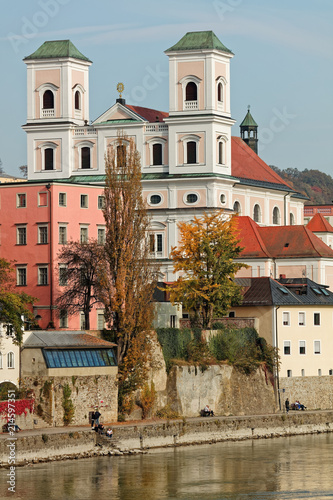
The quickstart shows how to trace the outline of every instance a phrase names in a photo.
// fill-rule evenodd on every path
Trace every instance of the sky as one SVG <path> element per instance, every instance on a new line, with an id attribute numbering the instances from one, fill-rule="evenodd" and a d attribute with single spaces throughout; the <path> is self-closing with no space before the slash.
<path id="1" fill-rule="evenodd" d="M 1 7 L 0 44 L 1 75 L 0 110 L 2 121 L 0 140 L 0 156 L 4 170 L 11 175 L 19 175 L 19 166 L 26 164 L 26 136 L 21 127 L 26 121 L 26 67 L 22 59 L 35 51 L 44 41 L 70 39 L 83 54 L 93 61 L 90 71 L 90 119 L 94 120 L 115 103 L 118 94 L 116 88 L 118 81 L 125 84 L 124 98 L 130 104 L 168 111 L 168 58 L 163 52 L 173 45 L 188 31 L 213 30 L 222 43 L 236 54 L 231 62 L 231 113 L 236 122 L 232 130 L 233 135 L 239 136 L 239 126 L 250 104 L 252 115 L 259 127 L 259 155 L 267 163 L 281 168 L 314 169 L 333 175 L 333 0 L 172 0 L 159 1 L 109 0 L 2 0 Z"/>

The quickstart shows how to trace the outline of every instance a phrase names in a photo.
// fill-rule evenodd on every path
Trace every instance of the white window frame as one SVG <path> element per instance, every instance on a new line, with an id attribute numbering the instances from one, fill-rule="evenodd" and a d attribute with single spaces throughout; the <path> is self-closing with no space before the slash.
<path id="1" fill-rule="evenodd" d="M 73 101 L 74 117 L 79 119 L 82 118 L 83 108 L 83 99 L 85 91 L 81 84 L 77 84 L 72 88 L 73 92 L 73 98 L 72 96 Z M 77 91 L 79 92 L 80 96 L 79 98 L 80 102 L 80 106 L 77 110 L 75 107 L 75 95 Z"/>
<path id="2" fill-rule="evenodd" d="M 321 325 L 321 313 L 319 312 L 314 312 L 313 315 L 313 326 L 316 327 L 320 327 Z M 315 324 L 315 315 L 319 315 L 319 324 Z"/>
<path id="3" fill-rule="evenodd" d="M 298 326 L 302 327 L 306 326 L 306 313 L 303 311 L 299 311 L 298 316 Z M 301 315 L 303 315 L 303 322 L 301 319 Z"/>
<path id="4" fill-rule="evenodd" d="M 151 193 L 147 198 L 147 202 L 150 206 L 154 207 L 158 207 L 159 206 L 164 202 L 164 198 L 162 194 L 157 192 L 155 193 Z M 152 203 L 151 200 L 152 196 L 159 196 L 160 198 L 160 202 L 156 204 Z"/>
<path id="5" fill-rule="evenodd" d="M 153 167 L 164 166 L 165 158 L 165 148 L 167 141 L 167 140 L 161 137 L 155 137 L 151 139 L 150 138 L 147 142 L 149 147 L 149 149 L 150 167 Z M 161 144 L 162 148 L 162 163 L 159 165 L 154 165 L 153 162 L 153 146 L 156 144 Z"/>
<path id="6" fill-rule="evenodd" d="M 37 147 L 39 148 L 41 152 L 42 164 L 42 172 L 53 172 L 56 170 L 57 158 L 57 151 L 58 145 L 53 142 L 49 141 L 44 143 Z M 52 149 L 53 151 L 53 169 L 51 170 L 45 170 L 45 150 L 48 149 Z"/>
<path id="7" fill-rule="evenodd" d="M 45 83 L 41 85 L 36 89 L 38 93 L 39 91 L 40 111 L 40 118 L 48 118 L 55 117 L 56 113 L 55 111 L 57 108 L 58 93 L 59 87 L 51 83 Z M 54 106 L 53 108 L 45 109 L 44 111 L 43 104 L 43 99 L 44 93 L 48 90 L 49 90 L 53 93 L 54 101 Z"/>
<path id="8" fill-rule="evenodd" d="M 105 317 L 104 312 L 105 311 L 97 310 L 97 330 L 103 330 L 105 327 Z M 100 321 L 101 321 L 100 317 L 103 317 L 103 324 L 102 328 L 100 328 L 101 324 Z"/>
<path id="9" fill-rule="evenodd" d="M 27 286 L 27 265 L 20 265 L 16 266 L 16 282 L 17 286 Z M 20 270 L 25 270 L 25 282 L 24 284 L 20 284 L 19 281 L 20 274 Z"/>
<path id="10" fill-rule="evenodd" d="M 240 215 L 242 214 L 242 206 L 239 200 L 235 200 L 233 203 L 233 210 L 236 214 L 237 213 Z M 240 210 L 238 212 L 236 212 L 235 207 L 236 202 L 239 206 Z"/>
<path id="11" fill-rule="evenodd" d="M 62 328 L 68 328 L 68 315 L 67 311 L 63 309 L 59 311 L 59 327 Z"/>
<path id="12" fill-rule="evenodd" d="M 100 245 L 104 245 L 106 240 L 106 230 L 105 226 L 97 226 L 97 243 Z M 103 237 L 101 241 L 100 236 L 100 235 L 103 230 Z"/>
<path id="13" fill-rule="evenodd" d="M 261 207 L 259 203 L 255 203 L 253 207 L 253 218 L 254 222 L 259 223 L 263 222 L 262 221 L 262 212 Z M 259 211 L 258 214 L 258 220 L 255 219 L 255 209 L 257 206 Z"/>
<path id="14" fill-rule="evenodd" d="M 87 225 L 80 225 L 80 242 L 83 243 L 88 243 L 89 239 L 89 226 Z M 86 236 L 83 240 L 82 237 L 82 230 L 85 230 L 86 232 Z"/>
<path id="15" fill-rule="evenodd" d="M 59 192 L 58 203 L 60 208 L 61 207 L 67 207 L 67 193 L 65 192 Z M 60 203 L 60 196 L 63 196 L 64 202 L 65 203 Z"/>
<path id="16" fill-rule="evenodd" d="M 98 195 L 98 207 L 96 207 L 100 210 L 102 210 L 105 206 L 105 196 L 103 195 Z"/>
<path id="17" fill-rule="evenodd" d="M 274 206 L 272 213 L 272 224 L 275 225 L 280 225 L 281 223 L 281 217 L 280 208 L 278 206 Z M 274 222 L 274 212 L 277 211 L 277 222 Z"/>
<path id="18" fill-rule="evenodd" d="M 38 229 L 37 227 L 38 233 L 38 238 L 37 240 L 39 245 L 43 244 L 44 245 L 49 243 L 49 236 L 48 225 L 46 224 L 38 224 Z M 46 229 L 46 242 L 42 241 L 41 235 L 41 231 L 42 229 Z"/>
<path id="19" fill-rule="evenodd" d="M 40 191 L 38 194 L 38 207 L 47 207 L 48 205 L 48 191 Z M 40 199 L 41 201 L 41 195 L 46 195 L 46 205 L 42 205 Z"/>
<path id="20" fill-rule="evenodd" d="M 289 311 L 283 311 L 282 314 L 282 326 L 286 327 L 290 327 L 291 325 L 291 316 Z"/>
<path id="21" fill-rule="evenodd" d="M 289 340 L 284 340 L 283 343 L 283 355 L 288 356 L 292 355 L 291 354 L 291 341 Z M 285 352 L 285 348 L 288 347 L 289 347 L 289 354 Z"/>
<path id="22" fill-rule="evenodd" d="M 315 355 L 320 355 L 321 353 L 321 340 L 314 340 L 313 343 L 313 351 Z M 318 343 L 319 347 L 319 351 L 316 352 L 316 343 Z"/>
<path id="23" fill-rule="evenodd" d="M 63 269 L 67 270 L 67 265 L 65 264 L 59 264 L 59 278 L 58 285 L 61 286 L 67 286 L 67 279 L 65 280 L 63 280 L 63 277 L 61 275 L 61 269 Z"/>
<path id="24" fill-rule="evenodd" d="M 89 207 L 89 198 L 88 194 L 83 193 L 81 194 L 80 195 L 80 208 L 83 209 L 88 209 Z M 82 204 L 83 196 L 85 201 L 86 199 L 86 204 L 85 202 L 84 207 Z"/>
<path id="25" fill-rule="evenodd" d="M 16 208 L 26 208 L 27 206 L 27 194 L 25 193 L 17 193 L 16 196 Z M 24 196 L 25 203 L 23 204 L 25 205 L 21 205 L 20 201 L 22 196 Z"/>
<path id="26" fill-rule="evenodd" d="M 227 85 L 227 81 L 224 76 L 219 76 L 216 80 L 216 95 L 217 109 L 221 111 L 224 110 L 226 97 L 225 92 L 226 87 Z M 222 99 L 220 102 L 218 99 L 218 85 L 221 84 L 222 86 Z"/>
<path id="27" fill-rule="evenodd" d="M 178 82 L 182 85 L 183 111 L 195 111 L 199 109 L 200 86 L 202 80 L 196 76 L 192 75 L 188 75 L 184 77 Z M 194 82 L 197 86 L 197 100 L 195 101 L 186 101 L 186 87 L 189 82 Z M 193 103 L 191 104 L 185 104 L 187 103 Z"/>
<path id="28" fill-rule="evenodd" d="M 84 330 L 86 329 L 85 320 L 85 316 L 84 312 L 81 312 L 80 315 L 80 330 Z"/>
<path id="29" fill-rule="evenodd" d="M 154 232 L 150 232 L 149 235 L 149 244 L 150 256 L 154 258 L 160 258 L 164 256 L 164 233 L 156 231 Z M 151 242 L 153 238 L 153 248 L 151 251 Z M 158 250 L 159 247 L 161 247 L 161 250 Z"/>
<path id="30" fill-rule="evenodd" d="M 200 200 L 200 194 L 198 192 L 194 191 L 188 191 L 190 192 L 186 192 L 183 196 L 183 201 L 185 205 L 190 206 L 194 206 L 198 204 Z M 188 194 L 189 195 L 191 195 L 194 194 L 197 196 L 197 201 L 192 203 L 187 201 Z"/>
<path id="31" fill-rule="evenodd" d="M 67 224 L 63 223 L 59 223 L 58 228 L 58 240 L 59 244 L 63 245 L 67 244 Z M 61 241 L 61 229 L 64 229 L 65 231 L 65 241 Z"/>
<path id="32" fill-rule="evenodd" d="M 220 203 L 223 205 L 227 204 L 226 203 L 226 194 L 224 193 L 220 193 Z"/>
<path id="33" fill-rule="evenodd" d="M 196 135 L 192 134 L 193 135 L 187 135 L 181 138 L 181 140 L 183 144 L 183 157 L 184 161 L 183 165 L 185 166 L 194 165 L 199 165 L 199 149 L 200 137 Z M 187 163 L 187 143 L 189 142 L 195 142 L 196 144 L 196 163 Z"/>
<path id="34" fill-rule="evenodd" d="M 85 171 L 89 171 L 93 169 L 93 149 L 95 144 L 91 141 L 87 140 L 78 143 L 74 146 L 78 149 L 78 154 L 79 162 L 78 169 L 81 170 Z M 82 169 L 82 148 L 83 148 L 87 146 L 90 150 L 90 168 L 86 168 Z"/>
<path id="35" fill-rule="evenodd" d="M 20 246 L 28 245 L 27 244 L 27 224 L 21 224 L 16 226 L 16 244 Z M 20 230 L 23 230 L 21 229 L 25 229 L 25 241 L 24 243 L 20 243 Z"/>
<path id="36" fill-rule="evenodd" d="M 38 286 L 48 286 L 49 284 L 49 272 L 48 265 L 39 265 L 38 268 Z M 45 276 L 43 271 L 45 270 L 46 268 L 46 283 L 44 283 L 44 278 Z"/>
<path id="37" fill-rule="evenodd" d="M 226 151 L 227 139 L 225 136 L 219 135 L 217 138 L 217 162 L 215 162 L 219 165 L 225 166 L 226 164 Z M 220 156 L 219 152 L 220 144 L 222 144 L 222 162 L 218 161 L 220 160 Z"/>
<path id="38" fill-rule="evenodd" d="M 299 340 L 299 355 L 306 355 L 306 341 L 304 340 Z M 304 347 L 304 353 L 301 352 L 301 348 Z M 301 343 L 303 344 L 305 345 L 301 345 Z"/>
<path id="39" fill-rule="evenodd" d="M 10 369 L 14 369 L 15 367 L 15 353 L 13 351 L 9 351 L 7 354 L 7 368 Z"/>

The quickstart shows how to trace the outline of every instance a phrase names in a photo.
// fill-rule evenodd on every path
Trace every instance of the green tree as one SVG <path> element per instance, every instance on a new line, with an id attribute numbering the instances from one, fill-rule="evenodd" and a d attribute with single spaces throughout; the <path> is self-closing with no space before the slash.
<path id="1" fill-rule="evenodd" d="M 64 310 L 70 315 L 83 311 L 85 318 L 85 329 L 90 330 L 90 313 L 94 305 L 101 304 L 100 295 L 100 275 L 104 260 L 104 248 L 95 240 L 91 239 L 88 243 L 84 243 L 73 241 L 64 246 L 58 255 L 58 259 L 60 263 L 59 272 L 59 283 L 63 291 L 56 301 L 59 313 Z"/>
<path id="2" fill-rule="evenodd" d="M 201 218 L 194 217 L 193 222 L 183 222 L 178 225 L 180 234 L 179 246 L 172 248 L 171 255 L 174 265 L 174 272 L 183 273 L 169 289 L 171 303 L 182 303 L 184 308 L 199 318 L 204 329 L 210 327 L 212 319 L 225 314 L 232 304 L 240 301 L 240 287 L 232 280 L 238 270 L 248 266 L 233 260 L 238 258 L 242 249 L 238 244 L 236 225 L 236 216 L 230 217 L 221 210 L 209 214 L 205 213 Z"/>
<path id="3" fill-rule="evenodd" d="M 148 232 L 150 222 L 142 195 L 140 157 L 133 140 L 120 135 L 114 146 L 110 148 L 106 160 L 106 177 L 104 214 L 106 226 L 105 259 L 103 289 L 103 301 L 105 305 L 105 318 L 110 327 L 115 333 L 117 345 L 117 353 L 120 377 L 120 393 L 130 392 L 144 383 L 150 350 L 149 333 L 152 327 L 154 307 L 152 299 L 157 280 L 157 268 L 149 258 L 149 247 Z"/>
<path id="4" fill-rule="evenodd" d="M 10 325 L 13 330 L 15 336 L 14 339 L 15 343 L 21 344 L 22 340 L 22 335 L 25 322 L 32 323 L 34 322 L 34 318 L 29 306 L 33 304 L 37 299 L 28 295 L 25 293 L 20 293 L 15 290 L 15 285 L 14 270 L 11 265 L 11 263 L 1 258 L 0 261 L 0 322 Z"/>

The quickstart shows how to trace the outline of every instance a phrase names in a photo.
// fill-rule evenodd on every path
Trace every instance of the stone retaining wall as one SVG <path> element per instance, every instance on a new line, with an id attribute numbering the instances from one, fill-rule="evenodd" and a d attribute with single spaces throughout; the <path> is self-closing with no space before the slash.
<path id="1" fill-rule="evenodd" d="M 187 420 L 182 420 L 123 426 L 117 424 L 113 428 L 113 440 L 99 440 L 99 446 L 96 446 L 97 434 L 91 431 L 77 431 L 69 429 L 65 432 L 23 436 L 18 433 L 15 443 L 16 465 L 22 464 L 33 461 L 83 457 L 88 456 L 140 452 L 153 448 L 210 443 L 234 440 L 256 439 L 327 432 L 333 432 L 333 412 L 321 412 L 295 412 L 288 415 L 283 414 L 262 416 L 238 417 L 210 417 Z M 2 467 L 7 466 L 8 460 L 8 444 L 11 438 L 3 435 L 0 441 L 0 458 Z"/>
<path id="2" fill-rule="evenodd" d="M 289 398 L 290 404 L 298 400 L 302 403 L 309 409 L 333 409 L 333 376 L 318 376 L 316 377 L 280 377 L 280 393 L 281 405 L 283 406 L 286 398 Z M 286 392 L 282 392 L 284 388 Z"/>

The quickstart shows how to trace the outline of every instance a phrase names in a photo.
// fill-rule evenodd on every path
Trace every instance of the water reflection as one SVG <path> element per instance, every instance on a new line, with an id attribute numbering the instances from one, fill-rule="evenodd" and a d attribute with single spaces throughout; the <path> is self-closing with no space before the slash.
<path id="1" fill-rule="evenodd" d="M 147 455 L 115 457 L 101 457 L 90 459 L 36 465 L 17 469 L 16 488 L 15 495 L 7 490 L 7 471 L 1 471 L 0 481 L 1 499 L 8 498 L 31 500 L 59 499 L 68 500 L 82 500 L 94 498 L 122 500 L 203 499 L 207 500 L 226 499 L 231 500 L 246 499 L 265 500 L 286 499 L 291 500 L 312 498 L 324 500 L 333 497 L 333 463 L 331 459 L 333 448 L 333 435 L 312 435 L 314 436 L 297 437 L 229 443 L 156 451 Z"/>

